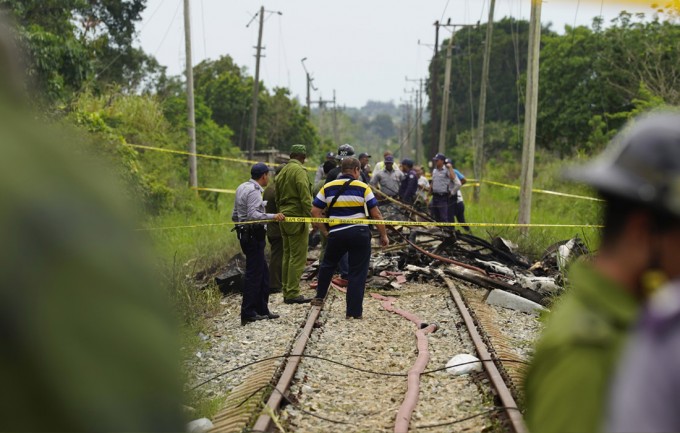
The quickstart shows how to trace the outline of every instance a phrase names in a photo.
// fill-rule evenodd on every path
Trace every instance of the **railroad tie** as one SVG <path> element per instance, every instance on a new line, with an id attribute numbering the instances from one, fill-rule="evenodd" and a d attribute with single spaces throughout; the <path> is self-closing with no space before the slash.
<path id="1" fill-rule="evenodd" d="M 261 363 L 253 367 L 253 371 L 245 378 L 243 382 L 234 388 L 225 401 L 224 408 L 214 417 L 213 422 L 214 427 L 208 432 L 213 433 L 239 433 L 246 427 L 254 416 L 260 412 L 256 410 L 260 404 L 275 373 L 278 367 L 279 360 L 273 359 Z"/>

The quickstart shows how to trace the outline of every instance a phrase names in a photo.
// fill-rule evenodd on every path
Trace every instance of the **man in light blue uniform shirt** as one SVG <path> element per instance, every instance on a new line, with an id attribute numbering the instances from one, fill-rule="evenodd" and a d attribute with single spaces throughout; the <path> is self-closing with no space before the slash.
<path id="1" fill-rule="evenodd" d="M 280 316 L 269 311 L 268 303 L 270 287 L 268 266 L 265 259 L 266 229 L 265 224 L 243 224 L 236 227 L 241 248 L 246 258 L 246 268 L 241 309 L 241 325 L 264 319 L 274 319 Z M 269 168 L 263 163 L 256 163 L 251 169 L 251 179 L 243 183 L 237 188 L 232 217 L 233 222 L 242 222 L 273 219 L 277 221 L 284 221 L 284 215 L 280 213 L 274 214 L 265 214 L 265 204 L 262 198 L 264 187 L 268 185 L 269 175 Z"/>

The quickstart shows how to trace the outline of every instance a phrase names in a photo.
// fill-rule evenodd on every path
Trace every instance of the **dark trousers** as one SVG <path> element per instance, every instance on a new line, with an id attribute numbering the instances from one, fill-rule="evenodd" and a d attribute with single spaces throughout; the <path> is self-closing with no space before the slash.
<path id="1" fill-rule="evenodd" d="M 269 289 L 269 272 L 265 256 L 265 246 L 266 242 L 263 235 L 261 240 L 252 237 L 244 236 L 240 241 L 241 248 L 246 258 L 246 268 L 241 309 L 241 318 L 245 318 L 252 317 L 258 314 L 265 315 L 269 313 L 268 304 L 270 290 Z"/>
<path id="2" fill-rule="evenodd" d="M 465 206 L 463 201 L 459 201 L 456 203 L 455 212 L 455 217 L 458 223 L 466 223 L 465 216 Z M 469 226 L 460 226 L 464 229 L 469 232 L 471 232 L 471 230 Z"/>
<path id="3" fill-rule="evenodd" d="M 430 211 L 433 218 L 438 222 L 448 222 L 448 209 L 449 207 L 448 194 L 434 194 L 431 201 L 430 207 Z"/>
<path id="4" fill-rule="evenodd" d="M 447 222 L 455 223 L 456 213 L 457 199 L 457 195 L 453 195 L 448 197 L 447 218 Z"/>
<path id="5" fill-rule="evenodd" d="M 346 315 L 354 317 L 362 317 L 365 285 L 371 254 L 371 236 L 368 226 L 357 226 L 330 233 L 326 250 L 319 272 L 316 298 L 325 298 L 335 269 L 343 255 L 347 253 L 349 262 L 349 274 L 346 301 Z"/>
<path id="6" fill-rule="evenodd" d="M 347 279 L 349 272 L 348 255 L 347 254 L 344 254 L 339 262 L 339 271 L 342 279 Z M 327 246 L 327 238 L 321 233 L 322 243 L 322 248 L 321 253 L 319 259 L 321 264 L 323 260 Z"/>
<path id="7" fill-rule="evenodd" d="M 281 291 L 282 285 L 281 279 L 282 271 L 283 249 L 283 241 L 281 237 L 268 237 L 267 238 L 270 244 L 271 253 L 269 265 L 270 265 L 270 270 L 269 287 L 271 292 L 277 292 Z"/>

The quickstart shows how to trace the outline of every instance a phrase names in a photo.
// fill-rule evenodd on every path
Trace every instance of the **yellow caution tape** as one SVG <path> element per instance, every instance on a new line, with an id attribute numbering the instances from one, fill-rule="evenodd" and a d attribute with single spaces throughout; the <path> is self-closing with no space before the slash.
<path id="1" fill-rule="evenodd" d="M 191 187 L 192 190 L 200 191 L 219 192 L 217 193 L 235 194 L 237 190 L 221 189 L 213 188 L 195 187 Z"/>
<path id="2" fill-rule="evenodd" d="M 547 194 L 566 197 L 573 198 L 595 201 L 600 202 L 604 200 L 598 198 L 578 195 L 558 192 L 554 191 L 539 189 L 532 189 L 532 192 L 539 193 Z M 485 180 L 473 180 L 469 179 L 469 181 L 478 182 L 472 185 L 478 185 L 479 183 L 483 183 L 497 186 L 519 190 L 522 188 L 517 185 L 511 185 L 493 181 Z"/>
<path id="3" fill-rule="evenodd" d="M 263 161 L 254 161 L 250 160 L 226 157 L 203 154 L 194 153 L 183 151 L 162 148 L 150 146 L 133 144 L 127 143 L 123 144 L 130 147 L 162 152 L 199 157 L 208 159 L 221 160 L 240 163 L 254 164 Z M 315 171 L 318 169 L 311 167 L 303 166 L 306 170 L 311 171 Z M 272 163 L 267 165 L 276 166 L 280 166 L 285 164 Z"/>
<path id="4" fill-rule="evenodd" d="M 536 224 L 490 223 L 459 223 L 437 222 L 402 221 L 386 220 L 356 219 L 321 218 L 303 217 L 286 217 L 284 223 L 354 224 L 390 225 L 397 226 L 451 227 L 458 227 L 462 226 L 477 227 L 500 227 L 523 228 L 601 228 L 604 227 L 600 225 L 580 224 Z M 177 229 L 208 227 L 259 224 L 274 222 L 274 220 L 255 220 L 244 222 L 228 222 L 220 223 L 148 228 L 142 228 L 136 230 L 138 231 L 147 231 Z"/>

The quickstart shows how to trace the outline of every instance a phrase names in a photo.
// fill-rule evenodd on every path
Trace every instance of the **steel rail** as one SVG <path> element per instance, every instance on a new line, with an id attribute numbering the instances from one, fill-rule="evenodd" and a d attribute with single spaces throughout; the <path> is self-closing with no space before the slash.
<path id="1" fill-rule="evenodd" d="M 513 429 L 517 433 L 528 433 L 527 427 L 512 395 L 499 370 L 493 362 L 482 362 L 483 365 L 490 379 L 493 386 L 496 390 Z M 480 359 L 491 359 L 491 356 L 466 306 L 460 293 L 451 280 L 444 276 L 441 271 L 439 274 L 447 286 L 458 308 L 467 328 Z"/>
<path id="2" fill-rule="evenodd" d="M 271 415 L 277 412 L 294 377 L 296 371 L 301 361 L 305 348 L 315 324 L 320 314 L 322 307 L 312 305 L 302 332 L 298 337 L 291 351 L 290 356 L 282 373 L 280 378 L 275 387 L 275 391 L 270 396 L 261 414 L 257 420 L 253 428 L 254 431 L 268 431 L 272 422 Z"/>

